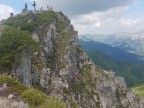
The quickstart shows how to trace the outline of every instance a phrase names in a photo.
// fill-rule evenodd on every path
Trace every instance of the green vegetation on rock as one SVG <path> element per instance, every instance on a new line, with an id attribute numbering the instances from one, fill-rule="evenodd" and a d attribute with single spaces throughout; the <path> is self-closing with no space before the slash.
<path id="1" fill-rule="evenodd" d="M 6 83 L 7 85 L 8 83 L 8 88 L 12 91 L 18 93 L 16 94 L 20 95 L 27 89 L 29 88 L 17 81 L 19 80 L 15 77 L 11 78 L 9 76 L 5 75 L 0 75 L 0 84 Z"/>
<path id="2" fill-rule="evenodd" d="M 73 108 L 79 108 L 78 104 L 74 101 L 72 99 L 70 100 L 69 101 L 70 107 Z"/>
<path id="3" fill-rule="evenodd" d="M 90 64 L 88 65 L 83 66 L 82 70 L 83 74 L 83 80 L 85 84 L 90 86 L 93 87 L 94 87 L 94 82 L 92 78 L 92 72 L 91 74 L 92 69 L 92 65 Z"/>
<path id="4" fill-rule="evenodd" d="M 34 32 L 32 31 L 36 30 L 37 27 L 40 26 L 45 23 L 46 24 L 50 24 L 55 18 L 56 20 L 56 15 L 54 11 L 46 11 L 38 12 L 35 14 L 33 14 L 33 13 L 29 11 L 29 15 L 25 16 L 26 15 L 20 15 L 22 14 L 17 15 L 13 18 L 8 18 L 7 20 L 3 21 L 4 25 L 12 27 L 22 29 L 20 30 L 25 30 L 30 32 Z"/>
<path id="5" fill-rule="evenodd" d="M 0 37 L 0 66 L 1 68 L 10 70 L 13 66 L 19 62 L 17 58 L 21 58 L 23 56 L 23 52 L 30 54 L 34 52 L 34 51 L 38 51 L 39 50 L 39 46 L 38 45 L 32 38 L 28 32 L 20 30 L 13 28 L 5 28 L 2 33 Z"/>
<path id="6" fill-rule="evenodd" d="M 70 20 L 66 17 L 68 16 L 65 16 L 62 12 L 58 12 L 57 15 L 58 19 L 57 20 L 56 28 L 58 33 L 65 29 L 70 23 Z"/>
<path id="7" fill-rule="evenodd" d="M 73 33 L 71 32 L 67 33 L 69 32 L 63 32 L 61 33 L 60 34 L 57 38 L 55 42 L 54 49 L 53 53 L 50 55 L 49 54 L 49 59 L 48 64 L 49 62 L 48 66 L 52 69 L 50 70 L 55 70 L 56 68 L 56 62 L 59 70 L 60 69 L 61 69 L 66 67 L 66 63 L 65 65 L 64 62 L 62 60 L 66 52 L 66 49 L 69 43 L 69 41 L 68 40 L 72 37 L 69 37 L 73 35 Z"/>
<path id="8" fill-rule="evenodd" d="M 36 20 L 35 20 L 37 25 L 39 25 L 44 24 L 44 23 L 48 25 L 55 19 L 57 19 L 57 16 L 55 12 L 53 11 L 44 11 L 40 12 L 39 11 L 36 15 L 35 13 Z"/>
<path id="9" fill-rule="evenodd" d="M 83 50 L 80 45 L 78 48 L 77 46 L 77 50 L 78 54 L 83 54 Z"/>

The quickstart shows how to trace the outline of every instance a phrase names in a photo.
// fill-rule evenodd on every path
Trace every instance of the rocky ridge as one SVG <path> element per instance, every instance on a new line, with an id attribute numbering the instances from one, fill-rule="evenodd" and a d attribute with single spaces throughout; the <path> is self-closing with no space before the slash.
<path id="1" fill-rule="evenodd" d="M 40 49 L 32 54 L 28 53 L 25 50 L 23 56 L 19 58 L 19 64 L 13 66 L 11 71 L 11 75 L 18 77 L 20 82 L 30 87 L 35 86 L 48 95 L 56 97 L 57 99 L 66 103 L 68 108 L 144 108 L 144 103 L 134 92 L 130 90 L 126 87 L 125 82 L 123 78 L 115 75 L 112 71 L 108 72 L 98 67 L 90 60 L 86 54 L 78 44 L 77 41 L 77 33 L 71 24 L 69 19 L 61 12 L 46 11 L 38 12 L 27 11 L 11 19 L 10 18 L 3 23 L 8 26 L 14 27 L 21 30 L 25 30 L 29 31 L 32 37 L 39 45 Z M 14 25 L 16 20 L 21 21 L 20 17 L 24 17 L 27 29 L 23 25 L 17 24 L 19 25 Z M 36 27 L 30 31 L 30 26 Z M 7 23 L 12 21 L 14 22 L 13 24 Z M 31 24 L 39 24 L 33 26 Z M 49 18 L 46 20 L 44 19 Z"/>

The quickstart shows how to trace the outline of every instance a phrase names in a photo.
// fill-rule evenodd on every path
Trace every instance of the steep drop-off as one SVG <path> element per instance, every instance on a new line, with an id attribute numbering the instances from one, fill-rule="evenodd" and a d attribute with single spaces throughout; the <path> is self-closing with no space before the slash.
<path id="1" fill-rule="evenodd" d="M 135 93 L 130 90 L 128 90 L 125 84 L 124 78 L 116 76 L 114 72 L 108 72 L 98 67 L 90 60 L 86 54 L 78 44 L 77 41 L 77 33 L 72 26 L 70 21 L 62 12 L 44 11 L 27 11 L 12 18 L 2 21 L 1 28 L 1 32 L 0 45 L 1 49 L 0 54 L 0 61 L 1 73 L 6 73 L 13 77 L 17 77 L 21 83 L 26 84 L 29 88 L 33 87 L 38 89 L 49 96 L 52 96 L 65 103 L 68 108 L 131 108 L 144 108 L 144 103 Z M 39 108 L 43 108 L 44 107 L 35 106 Z M 48 106 L 47 106 L 47 108 L 53 108 Z M 59 108 L 64 108 L 62 107 L 56 106 Z M 25 101 L 29 103 L 26 99 Z"/>

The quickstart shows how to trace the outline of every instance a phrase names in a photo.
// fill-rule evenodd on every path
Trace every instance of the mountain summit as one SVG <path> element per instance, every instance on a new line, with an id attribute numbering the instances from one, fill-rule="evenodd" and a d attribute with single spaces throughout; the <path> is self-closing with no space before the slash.
<path id="1" fill-rule="evenodd" d="M 0 93 L 4 92 L 4 87 L 8 95 L 0 96 L 0 107 L 4 108 L 8 108 L 7 103 L 10 103 L 10 108 L 15 108 L 15 106 L 11 103 L 16 101 L 20 98 L 25 104 L 17 104 L 17 108 L 26 108 L 30 107 L 35 108 L 96 108 L 144 108 L 144 102 L 132 91 L 128 89 L 125 84 L 124 78 L 115 75 L 113 71 L 108 72 L 95 65 L 88 57 L 86 54 L 78 44 L 77 40 L 78 38 L 77 33 L 71 24 L 71 22 L 62 12 L 46 11 L 27 11 L 6 20 L 2 21 L 1 25 L 0 50 L 0 67 L 1 71 L 0 80 L 0 84 L 4 86 L 0 86 Z"/>

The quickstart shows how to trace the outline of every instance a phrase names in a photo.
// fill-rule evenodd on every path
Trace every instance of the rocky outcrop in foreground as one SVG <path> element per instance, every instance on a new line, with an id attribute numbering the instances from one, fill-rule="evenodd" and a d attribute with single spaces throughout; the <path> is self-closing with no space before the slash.
<path id="1" fill-rule="evenodd" d="M 144 108 L 144 102 L 133 92 L 127 88 L 124 79 L 121 77 L 115 76 L 115 73 L 111 71 L 110 72 L 103 70 L 99 67 L 94 64 L 88 57 L 82 49 L 77 43 L 77 33 L 74 29 L 69 20 L 63 13 L 50 11 L 34 12 L 30 11 L 26 11 L 26 12 L 14 17 L 13 19 L 9 19 L 5 21 L 5 25 L 17 28 L 15 29 L 21 30 L 28 31 L 31 35 L 33 39 L 37 42 L 39 46 L 39 50 L 29 54 L 29 49 L 25 49 L 21 57 L 17 58 L 19 61 L 19 63 L 13 66 L 11 75 L 18 77 L 20 82 L 30 87 L 34 86 L 38 88 L 42 91 L 48 95 L 56 97 L 60 101 L 66 102 L 68 108 Z M 0 104 L 1 106 L 3 101 L 10 102 L 7 97 L 6 100 L 1 98 Z M 24 24 L 14 24 L 18 21 L 24 21 Z M 21 104 L 25 105 L 27 104 L 21 103 L 16 103 L 17 105 Z M 14 101 L 10 103 L 13 105 Z M 2 108 L 7 108 L 6 106 Z"/>
<path id="2" fill-rule="evenodd" d="M 27 103 L 24 102 L 20 97 L 16 96 L 14 92 L 10 92 L 8 89 L 7 85 L 5 84 L 1 85 L 0 86 L 0 108 L 29 108 Z"/>

